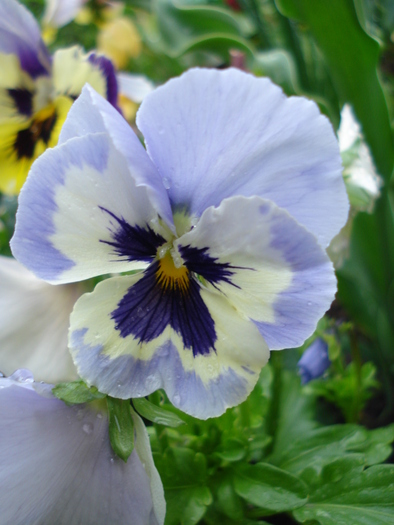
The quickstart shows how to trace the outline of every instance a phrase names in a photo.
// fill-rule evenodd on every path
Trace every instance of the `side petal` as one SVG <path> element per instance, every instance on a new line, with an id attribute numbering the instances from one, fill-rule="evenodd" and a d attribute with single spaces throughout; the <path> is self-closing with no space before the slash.
<path id="1" fill-rule="evenodd" d="M 33 372 L 37 380 L 45 380 L 54 383 L 62 381 L 72 381 L 78 377 L 67 346 L 67 336 L 69 324 L 69 317 L 75 302 L 82 292 L 82 288 L 77 285 L 67 285 L 56 287 L 39 280 L 19 263 L 11 258 L 0 256 L 0 370 L 7 375 L 24 366 Z"/>
<path id="2" fill-rule="evenodd" d="M 209 289 L 225 295 L 235 309 L 255 322 L 271 350 L 300 346 L 314 330 L 318 321 L 330 306 L 336 291 L 336 279 L 330 260 L 313 235 L 291 217 L 288 213 L 271 202 L 257 197 L 233 197 L 223 201 L 218 208 L 208 207 L 193 230 L 181 237 L 178 242 L 178 250 L 188 268 L 201 276 L 206 282 Z"/>
<path id="3" fill-rule="evenodd" d="M 234 195 L 257 196 L 269 199 L 288 211 L 294 218 L 317 236 L 324 248 L 347 220 L 348 202 L 342 176 L 341 160 L 337 141 L 330 122 L 320 114 L 317 105 L 313 102 L 301 97 L 288 97 L 267 78 L 257 78 L 235 69 L 224 70 L 192 69 L 155 90 L 145 98 L 137 115 L 137 124 L 144 136 L 148 152 L 166 183 L 172 205 L 186 208 L 190 214 L 199 217 L 208 206 L 218 206 L 223 199 Z"/>
<path id="4" fill-rule="evenodd" d="M 166 189 L 157 169 L 150 159 L 137 136 L 124 118 L 104 99 L 89 86 L 85 86 L 77 100 L 73 105 L 60 135 L 59 145 L 73 137 L 80 137 L 92 133 L 104 132 L 109 135 L 114 145 L 127 160 L 131 172 L 137 186 L 145 186 L 151 201 L 158 213 L 170 228 L 174 231 L 172 212 Z"/>
<path id="5" fill-rule="evenodd" d="M 162 501 L 157 513 L 152 497 L 149 477 L 135 449 L 126 463 L 115 456 L 109 442 L 107 418 L 105 412 L 83 405 L 71 407 L 56 399 L 41 396 L 32 385 L 0 378 L 0 415 L 2 422 L 0 433 L 1 444 L 0 459 L 2 467 L 0 474 L 0 502 L 3 522 L 18 525 L 29 523 L 63 523 L 69 525 L 158 525 L 163 525 L 163 495 L 156 494 L 156 502 Z M 149 444 L 138 443 L 147 439 L 139 423 L 136 427 L 136 442 L 148 452 Z"/>
<path id="6" fill-rule="evenodd" d="M 151 92 L 154 90 L 154 85 L 148 78 L 143 75 L 139 75 L 119 72 L 117 75 L 117 79 L 119 87 L 119 93 L 123 95 L 133 101 L 137 103 L 141 103 L 144 98 Z"/>
<path id="7" fill-rule="evenodd" d="M 136 186 L 126 161 L 104 133 L 74 139 L 43 154 L 34 165 L 20 195 L 15 232 L 11 245 L 15 257 L 40 278 L 54 284 L 72 282 L 107 273 L 127 271 L 143 267 L 156 253 L 157 247 L 164 242 L 163 237 L 152 229 L 157 221 L 157 215 L 148 198 L 146 188 Z"/>
<path id="8" fill-rule="evenodd" d="M 256 383 L 261 367 L 267 362 L 269 355 L 268 348 L 255 325 L 237 313 L 224 297 L 206 290 L 200 290 L 201 302 L 198 309 L 188 304 L 196 298 L 190 293 L 183 301 L 166 297 L 159 298 L 160 292 L 153 278 L 150 286 L 138 286 L 149 276 L 149 268 L 145 274 L 112 278 L 98 284 L 93 293 L 82 296 L 76 304 L 71 317 L 69 346 L 79 373 L 89 384 L 95 385 L 103 392 L 115 397 L 125 398 L 145 396 L 160 388 L 164 388 L 171 402 L 180 409 L 192 415 L 203 419 L 220 415 L 229 407 L 237 405 L 245 399 Z M 130 327 L 124 331 L 119 318 L 120 308 L 123 322 Z M 212 345 L 208 348 L 205 341 L 209 337 Z"/>
<path id="9" fill-rule="evenodd" d="M 0 52 L 8 54 L 13 54 L 18 56 L 20 62 L 21 68 L 33 78 L 50 73 L 51 61 L 47 48 L 41 38 L 40 30 L 37 22 L 32 15 L 25 7 L 15 0 L 2 0 L 0 4 Z"/>
<path id="10" fill-rule="evenodd" d="M 73 20 L 85 2 L 85 0 L 46 0 L 46 6 L 43 18 L 43 23 L 50 26 L 59 28 L 67 24 Z"/>
<path id="11" fill-rule="evenodd" d="M 88 83 L 101 95 L 107 99 L 110 104 L 117 107 L 118 87 L 114 67 L 111 61 L 104 56 L 94 53 L 85 54 L 82 48 L 78 46 L 73 47 L 56 51 L 53 57 L 53 79 L 55 91 L 57 95 L 66 95 L 76 99 L 79 95 L 84 85 Z"/>

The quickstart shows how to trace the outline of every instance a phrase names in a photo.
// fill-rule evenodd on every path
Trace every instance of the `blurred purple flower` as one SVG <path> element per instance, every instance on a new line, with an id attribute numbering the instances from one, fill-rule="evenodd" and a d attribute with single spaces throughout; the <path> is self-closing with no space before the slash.
<path id="1" fill-rule="evenodd" d="M 323 375 L 331 363 L 328 354 L 328 344 L 323 340 L 319 338 L 314 341 L 304 353 L 298 362 L 299 374 L 303 385 Z"/>

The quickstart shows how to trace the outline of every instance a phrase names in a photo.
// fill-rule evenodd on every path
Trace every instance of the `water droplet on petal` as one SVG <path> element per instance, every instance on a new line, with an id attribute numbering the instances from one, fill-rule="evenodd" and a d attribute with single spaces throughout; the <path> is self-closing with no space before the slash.
<path id="1" fill-rule="evenodd" d="M 175 405 L 179 405 L 180 401 L 180 396 L 177 394 L 176 393 L 173 397 L 173 402 Z"/>
<path id="2" fill-rule="evenodd" d="M 89 435 L 92 433 L 93 429 L 93 424 L 91 423 L 86 423 L 84 424 L 83 424 L 82 428 L 85 433 Z"/>
<path id="3" fill-rule="evenodd" d="M 171 186 L 170 187 L 170 182 L 168 178 L 166 177 L 164 177 L 163 180 L 163 184 L 165 188 L 165 189 L 169 190 Z"/>
<path id="4" fill-rule="evenodd" d="M 98 415 L 96 416 L 98 419 L 102 419 L 102 417 L 103 417 L 101 413 L 100 412 L 96 414 Z"/>
<path id="5" fill-rule="evenodd" d="M 9 377 L 13 380 L 24 383 L 33 383 L 34 381 L 33 373 L 26 369 L 20 369 L 16 371 Z"/>

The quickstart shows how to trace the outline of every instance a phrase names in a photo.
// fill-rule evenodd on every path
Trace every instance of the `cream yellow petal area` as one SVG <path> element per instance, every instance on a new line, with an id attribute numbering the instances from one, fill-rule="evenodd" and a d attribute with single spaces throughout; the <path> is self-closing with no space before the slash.
<path id="1" fill-rule="evenodd" d="M 223 294 L 238 312 L 255 322 L 271 350 L 299 346 L 312 334 L 318 321 L 328 309 L 335 296 L 336 280 L 332 265 L 326 253 L 319 245 L 315 236 L 309 232 L 283 209 L 278 207 L 271 201 L 256 197 L 249 198 L 237 196 L 226 199 L 217 208 L 209 207 L 193 229 L 178 240 L 177 249 L 189 270 L 199 275 L 212 292 Z"/>
<path id="2" fill-rule="evenodd" d="M 180 305 L 173 301 L 166 304 L 166 311 L 158 303 L 161 299 L 153 290 L 150 303 L 144 301 L 145 295 L 136 301 L 133 295 L 139 293 L 139 285 L 146 277 L 146 273 L 109 279 L 97 285 L 93 293 L 82 296 L 76 304 L 71 319 L 69 344 L 74 362 L 82 378 L 113 397 L 125 398 L 145 396 L 159 388 L 163 388 L 174 405 L 195 417 L 204 418 L 220 415 L 228 408 L 243 401 L 256 383 L 261 367 L 267 362 L 269 355 L 267 346 L 255 325 L 245 317 L 240 315 L 224 297 L 206 290 L 198 289 L 208 313 L 202 316 L 184 303 Z M 205 345 L 205 327 L 197 322 L 211 324 L 213 345 L 208 352 Z M 123 317 L 130 325 L 130 329 L 126 334 L 119 326 L 118 309 L 123 304 Z M 188 337 L 191 325 L 197 334 L 193 340 L 193 346 L 188 345 Z M 183 305 L 190 316 L 179 321 L 179 310 Z M 145 330 L 139 329 L 142 324 Z"/>
<path id="3" fill-rule="evenodd" d="M 84 53 L 83 49 L 78 46 L 74 46 L 67 49 L 59 49 L 53 56 L 53 81 L 56 95 L 63 95 L 78 96 L 81 92 L 83 86 L 87 83 L 102 96 L 107 98 L 107 78 L 101 69 L 90 59 L 90 55 Z"/>

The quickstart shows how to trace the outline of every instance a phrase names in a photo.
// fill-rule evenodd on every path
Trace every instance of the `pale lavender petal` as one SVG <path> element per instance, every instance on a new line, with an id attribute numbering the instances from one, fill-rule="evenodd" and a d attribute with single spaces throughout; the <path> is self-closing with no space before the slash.
<path id="1" fill-rule="evenodd" d="M 158 213 L 171 229 L 173 229 L 172 213 L 166 189 L 157 169 L 150 159 L 135 133 L 124 118 L 104 99 L 89 86 L 85 86 L 80 96 L 72 106 L 62 130 L 59 141 L 59 145 L 73 137 L 79 137 L 91 133 L 104 132 L 109 135 L 114 145 L 127 160 L 131 174 L 137 186 L 146 186 L 150 199 Z"/>
<path id="2" fill-rule="evenodd" d="M 43 19 L 43 23 L 54 27 L 61 27 L 72 21 L 78 13 L 78 12 L 82 7 L 86 0 L 46 0 L 46 7 Z"/>
<path id="3" fill-rule="evenodd" d="M 53 286 L 41 281 L 14 259 L 0 255 L 0 370 L 8 375 L 18 368 L 25 367 L 30 369 L 34 373 L 36 380 L 45 380 L 54 383 L 62 381 L 72 381 L 78 377 L 68 349 L 67 340 L 69 322 L 69 317 L 75 302 L 82 293 L 82 287 L 77 284 Z"/>
<path id="4" fill-rule="evenodd" d="M 102 133 L 73 139 L 56 148 L 46 151 L 34 164 L 20 195 L 15 232 L 11 245 L 15 257 L 39 277 L 54 284 L 73 282 L 108 273 L 134 270 L 145 266 L 156 253 L 157 245 L 166 241 L 152 230 L 158 215 L 148 199 L 146 187 L 136 186 L 125 159 L 114 147 L 107 134 Z M 120 253 L 117 248 L 119 238 L 126 239 L 127 253 Z M 134 236 L 129 235 L 132 229 Z"/>
<path id="5" fill-rule="evenodd" d="M 194 228 L 179 239 L 177 244 L 179 252 L 187 267 L 204 278 L 209 288 L 224 294 L 236 310 L 254 321 L 271 350 L 300 346 L 315 330 L 318 321 L 328 309 L 335 296 L 336 282 L 333 266 L 327 255 L 314 236 L 290 216 L 287 211 L 277 207 L 273 202 L 256 197 L 249 198 L 237 196 L 223 201 L 218 208 L 209 207 Z"/>
<path id="6" fill-rule="evenodd" d="M 16 525 L 36 524 L 41 525 L 57 524 L 72 525 L 161 525 L 164 521 L 163 511 L 164 503 L 163 493 L 155 480 L 156 493 L 153 500 L 151 481 L 137 453 L 137 448 L 147 451 L 150 444 L 139 443 L 126 463 L 115 456 L 109 442 L 107 417 L 105 411 L 86 405 L 68 407 L 61 401 L 50 397 L 47 389 L 44 396 L 36 392 L 34 388 L 43 391 L 42 386 L 33 384 L 31 378 L 21 382 L 0 378 L 0 440 L 2 445 L 0 449 L 0 507 L 2 511 L 2 523 Z M 133 414 L 136 424 L 136 442 L 148 440 L 146 433 L 141 431 L 141 423 L 137 415 Z M 148 468 L 152 472 L 152 463 Z"/>
<path id="7" fill-rule="evenodd" d="M 40 30 L 38 24 L 30 12 L 22 5 L 15 0 L 1 0 L 0 5 L 0 52 L 7 54 L 13 54 L 17 55 L 20 61 L 21 68 L 25 71 L 33 78 L 43 75 L 49 75 L 51 59 L 47 49 L 41 38 Z"/>
<path id="8" fill-rule="evenodd" d="M 145 98 L 137 115 L 137 124 L 144 136 L 148 152 L 165 182 L 173 208 L 184 207 L 193 215 L 200 216 L 208 206 L 218 206 L 223 199 L 234 195 L 257 196 L 269 199 L 288 211 L 294 218 L 317 236 L 324 248 L 347 220 L 348 205 L 338 145 L 332 127 L 327 118 L 321 115 L 315 103 L 299 96 L 287 98 L 268 78 L 257 78 L 235 69 L 219 70 L 193 69 L 161 86 Z"/>
<path id="9" fill-rule="evenodd" d="M 119 90 L 120 94 L 125 96 L 131 100 L 137 103 L 141 103 L 144 98 L 154 89 L 154 85 L 146 76 L 121 72 L 117 74 L 117 79 L 119 86 Z"/>

